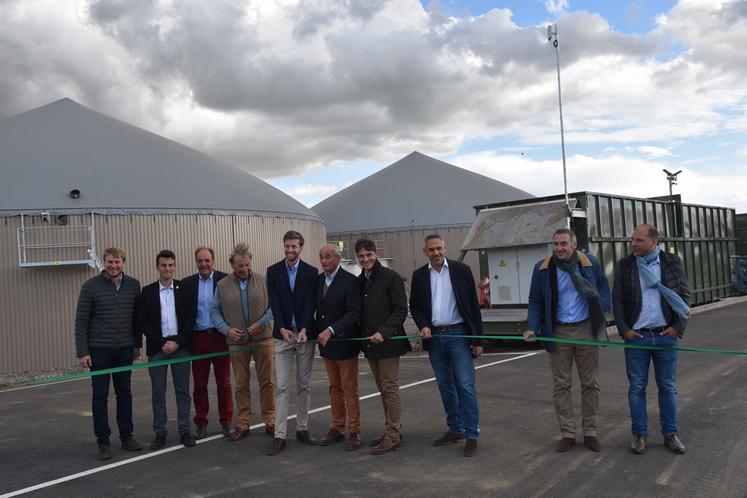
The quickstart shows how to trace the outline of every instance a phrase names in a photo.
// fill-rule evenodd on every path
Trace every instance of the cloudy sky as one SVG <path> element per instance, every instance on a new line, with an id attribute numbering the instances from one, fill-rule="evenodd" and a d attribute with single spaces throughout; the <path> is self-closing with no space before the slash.
<path id="1" fill-rule="evenodd" d="M 705 0 L 657 1 L 489 0 L 317 0 L 204 0 L 0 0 L 0 119 L 66 97 L 234 164 L 272 183 L 309 206 L 416 150 L 542 196 L 563 192 L 555 53 L 546 36 L 546 24 L 556 22 L 558 26 L 569 191 L 585 190 L 639 196 L 664 195 L 669 191 L 663 169 L 682 170 L 676 190 L 687 202 L 730 206 L 747 211 L 747 1 Z"/>

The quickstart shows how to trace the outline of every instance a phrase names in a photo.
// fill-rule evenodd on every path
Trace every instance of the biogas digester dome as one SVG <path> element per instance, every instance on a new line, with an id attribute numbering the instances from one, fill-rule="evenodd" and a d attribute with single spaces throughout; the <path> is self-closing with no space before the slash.
<path id="1" fill-rule="evenodd" d="M 326 222 L 328 240 L 342 242 L 348 250 L 346 255 L 354 260 L 353 245 L 358 238 L 365 237 L 376 240 L 380 256 L 392 258 L 388 265 L 409 280 L 413 271 L 428 262 L 422 251 L 425 236 L 437 231 L 447 243 L 448 257 L 456 259 L 475 217 L 474 205 L 534 197 L 529 193 L 502 182 L 472 172 L 417 152 L 413 152 L 376 173 L 342 190 L 312 207 Z M 464 260 L 472 269 L 475 278 L 479 279 L 479 265 L 477 252 L 469 252 Z"/>
<path id="2" fill-rule="evenodd" d="M 250 174 L 177 143 L 92 110 L 67 98 L 0 121 L 0 220 L 0 238 L 3 249 L 0 259 L 0 279 L 3 291 L 0 301 L 0 371 L 46 370 L 75 364 L 74 335 L 75 308 L 80 285 L 98 272 L 96 259 L 107 246 L 121 246 L 127 253 L 125 272 L 145 284 L 156 280 L 155 256 L 160 249 L 171 249 L 177 254 L 177 279 L 195 272 L 193 252 L 198 245 L 210 245 L 216 250 L 216 267 L 228 272 L 228 256 L 235 243 L 248 242 L 254 255 L 254 270 L 263 274 L 267 266 L 282 257 L 282 233 L 293 228 L 305 235 L 307 247 L 318 248 L 325 242 L 325 226 L 319 216 L 276 188 Z"/>

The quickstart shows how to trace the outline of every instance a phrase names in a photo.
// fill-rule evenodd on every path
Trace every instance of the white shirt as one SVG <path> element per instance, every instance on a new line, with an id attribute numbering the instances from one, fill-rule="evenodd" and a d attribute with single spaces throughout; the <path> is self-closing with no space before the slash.
<path id="1" fill-rule="evenodd" d="M 161 312 L 161 332 L 163 337 L 172 337 L 178 335 L 178 329 L 175 305 L 174 290 L 173 279 L 168 288 L 164 286 L 159 280 L 159 293 Z"/>
<path id="2" fill-rule="evenodd" d="M 432 307 L 432 325 L 437 326 L 455 325 L 464 321 L 457 307 L 456 301 L 450 280 L 448 264 L 447 260 L 444 260 L 444 265 L 439 273 L 429 262 L 428 268 L 430 276 Z"/>

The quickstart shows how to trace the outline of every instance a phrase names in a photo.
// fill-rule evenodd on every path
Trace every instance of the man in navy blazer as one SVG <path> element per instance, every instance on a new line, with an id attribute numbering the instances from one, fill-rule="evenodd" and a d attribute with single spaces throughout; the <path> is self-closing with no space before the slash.
<path id="1" fill-rule="evenodd" d="M 191 354 L 196 355 L 224 352 L 226 355 L 192 361 L 193 395 L 195 410 L 194 422 L 196 426 L 195 438 L 200 439 L 207 435 L 209 405 L 208 386 L 211 364 L 214 372 L 217 392 L 219 421 L 224 438 L 230 436 L 233 411 L 233 401 L 231 383 L 231 363 L 225 338 L 217 329 L 210 316 L 210 311 L 216 286 L 227 274 L 214 269 L 215 256 L 212 247 L 200 246 L 195 251 L 195 261 L 199 272 L 182 280 L 182 285 L 189 301 L 189 308 L 192 312 L 192 322 L 188 328 L 192 331 L 191 342 Z"/>
<path id="2" fill-rule="evenodd" d="M 310 407 L 310 379 L 312 371 L 315 346 L 314 335 L 314 311 L 318 270 L 300 259 L 304 244 L 304 237 L 296 231 L 288 231 L 283 238 L 285 258 L 267 269 L 268 296 L 274 320 L 273 336 L 276 383 L 275 400 L 276 412 L 273 444 L 267 452 L 270 457 L 276 455 L 284 448 L 287 435 L 287 418 L 289 403 L 289 391 L 292 366 L 295 358 L 297 372 L 296 383 L 297 416 L 296 421 L 296 440 L 311 446 L 317 443 L 309 436 L 308 425 L 308 415 Z"/>
<path id="3" fill-rule="evenodd" d="M 146 350 L 149 362 L 186 357 L 190 355 L 191 323 L 193 319 L 186 294 L 180 286 L 180 281 L 173 279 L 176 267 L 174 252 L 164 249 L 156 256 L 156 264 L 159 275 L 159 280 L 143 288 L 140 298 L 139 315 L 141 331 L 146 337 Z M 178 426 L 181 443 L 185 446 L 195 446 L 195 441 L 190 431 L 190 418 L 191 398 L 189 392 L 189 361 L 170 364 L 176 399 Z M 165 445 L 167 432 L 166 427 L 167 415 L 165 399 L 167 371 L 168 365 L 149 368 L 152 389 L 153 421 L 154 439 L 150 446 L 150 450 L 157 450 Z"/>
<path id="4" fill-rule="evenodd" d="M 323 272 L 318 278 L 316 304 L 316 328 L 318 332 L 318 341 L 330 384 L 330 393 L 332 426 L 327 434 L 319 440 L 318 444 L 324 446 L 341 441 L 345 438 L 346 420 L 349 433 L 346 442 L 346 450 L 356 450 L 361 446 L 360 429 L 360 412 L 358 392 L 358 357 L 360 350 L 360 341 L 351 340 L 360 337 L 361 296 L 357 278 L 340 267 L 341 255 L 340 250 L 336 245 L 326 244 L 320 251 L 320 262 Z"/>
<path id="5" fill-rule="evenodd" d="M 432 442 L 433 446 L 444 446 L 465 439 L 464 456 L 474 456 L 477 452 L 479 410 L 475 382 L 475 372 L 473 360 L 483 352 L 480 338 L 460 338 L 461 335 L 481 336 L 483 332 L 481 316 L 474 278 L 469 266 L 446 258 L 447 248 L 441 236 L 436 233 L 426 236 L 424 251 L 430 262 L 413 273 L 411 284 L 410 311 L 423 339 L 423 348 L 428 351 L 446 413 L 448 430 L 443 436 Z"/>

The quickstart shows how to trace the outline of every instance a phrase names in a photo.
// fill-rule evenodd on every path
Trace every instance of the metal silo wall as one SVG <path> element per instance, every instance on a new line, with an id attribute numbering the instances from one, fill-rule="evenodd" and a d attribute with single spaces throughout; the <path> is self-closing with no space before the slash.
<path id="1" fill-rule="evenodd" d="M 229 272 L 228 256 L 236 242 L 246 242 L 251 246 L 254 257 L 254 270 L 264 274 L 268 265 L 283 258 L 282 235 L 291 228 L 302 233 L 306 239 L 305 260 L 318 267 L 316 251 L 326 240 L 325 225 L 319 221 L 288 218 L 239 215 L 197 215 L 173 214 L 153 215 L 133 214 L 129 215 L 95 215 L 95 239 L 99 257 L 107 246 L 119 246 L 125 250 L 127 257 L 125 272 L 145 284 L 156 281 L 155 256 L 160 249 L 171 249 L 177 254 L 177 278 L 182 278 L 195 272 L 193 252 L 198 245 L 210 245 L 216 250 L 216 268 Z M 1 247 L 0 262 L 0 372 L 12 372 L 48 370 L 75 365 L 74 330 L 75 311 L 80 286 L 97 272 L 87 266 L 58 266 L 34 268 L 21 268 L 18 263 L 17 228 L 20 224 L 20 216 L 0 220 Z M 69 225 L 90 225 L 90 215 L 69 215 Z M 25 218 L 26 226 L 44 226 L 39 216 Z M 61 249 L 57 255 L 72 257 L 69 249 Z M 44 243 L 44 236 L 36 233 L 34 242 Z M 45 256 L 57 260 L 51 249 Z M 68 241 L 69 237 L 58 235 L 57 240 Z"/>

